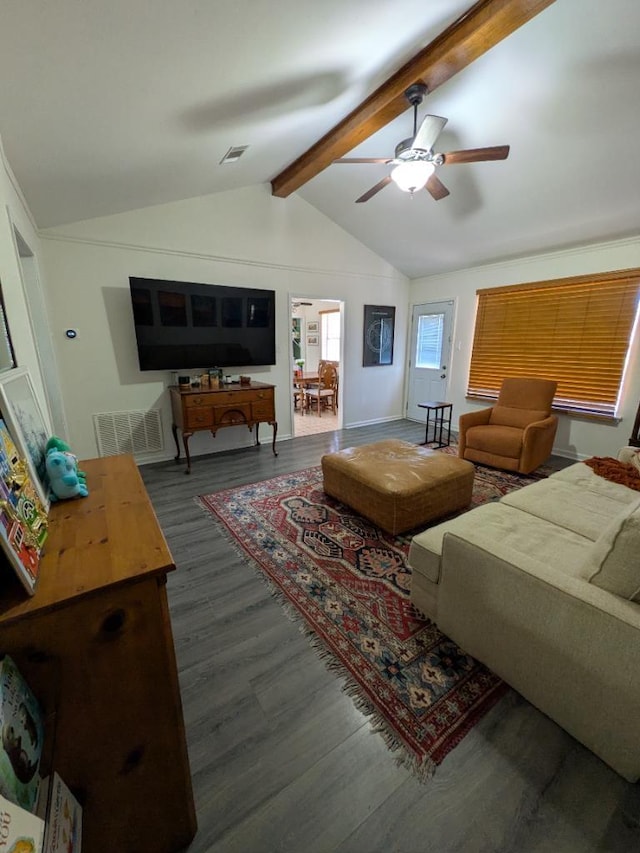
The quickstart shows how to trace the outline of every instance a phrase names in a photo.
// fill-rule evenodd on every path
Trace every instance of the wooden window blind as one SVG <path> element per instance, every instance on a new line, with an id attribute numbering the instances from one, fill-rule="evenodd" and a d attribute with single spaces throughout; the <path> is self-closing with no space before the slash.
<path id="1" fill-rule="evenodd" d="M 554 379 L 559 382 L 553 408 L 571 412 L 608 417 L 614 416 L 627 355 L 638 309 L 638 295 L 640 287 L 640 268 L 618 272 L 478 290 L 478 304 L 467 396 L 495 399 L 504 377 L 537 377 Z"/>

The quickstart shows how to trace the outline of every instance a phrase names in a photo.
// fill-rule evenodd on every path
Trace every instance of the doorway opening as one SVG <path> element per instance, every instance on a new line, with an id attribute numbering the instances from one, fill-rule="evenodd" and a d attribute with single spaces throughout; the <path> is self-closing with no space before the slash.
<path id="1" fill-rule="evenodd" d="M 44 294 L 39 276 L 37 260 L 33 252 L 12 222 L 16 250 L 19 259 L 22 282 L 40 370 L 43 379 L 46 404 L 55 434 L 65 438 L 68 432 L 55 353 L 51 336 Z"/>
<path id="2" fill-rule="evenodd" d="M 292 415 L 292 432 L 294 437 L 342 429 L 342 409 L 341 364 L 343 345 L 343 325 L 344 303 L 340 300 L 322 298 L 290 297 L 292 387 L 291 395 Z M 328 378 L 334 371 L 323 369 L 322 364 L 328 362 L 335 367 L 335 382 L 329 383 Z M 318 393 L 322 377 L 326 386 Z"/>

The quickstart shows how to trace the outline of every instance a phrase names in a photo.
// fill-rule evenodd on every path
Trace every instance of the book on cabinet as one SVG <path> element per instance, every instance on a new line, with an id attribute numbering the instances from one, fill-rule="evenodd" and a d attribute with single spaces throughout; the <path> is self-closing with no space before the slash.
<path id="1" fill-rule="evenodd" d="M 4 797 L 0 794 L 0 849 L 17 853 L 42 853 L 43 847 L 45 824 L 44 820 L 37 815 L 21 807 Z"/>
<path id="2" fill-rule="evenodd" d="M 44 742 L 44 728 L 42 710 L 32 691 L 9 654 L 0 658 L 0 729 L 2 740 L 0 751 L 0 794 L 28 811 L 34 811 L 38 790 L 40 761 Z"/>
<path id="3" fill-rule="evenodd" d="M 51 775 L 42 780 L 39 791 L 37 809 L 38 815 L 45 820 L 46 827 L 44 837 L 43 853 L 81 853 L 82 835 L 82 809 L 79 803 L 58 773 L 54 771 Z"/>

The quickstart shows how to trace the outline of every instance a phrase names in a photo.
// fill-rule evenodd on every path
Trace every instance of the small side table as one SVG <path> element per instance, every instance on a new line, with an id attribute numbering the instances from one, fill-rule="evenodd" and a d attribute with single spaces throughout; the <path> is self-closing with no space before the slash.
<path id="1" fill-rule="evenodd" d="M 423 444 L 435 444 L 438 448 L 450 445 L 451 424 L 452 412 L 452 404 L 445 402 L 430 401 L 417 404 L 419 408 L 423 408 L 427 410 L 425 437 Z M 430 441 L 429 437 L 430 421 L 433 412 L 433 436 Z"/>

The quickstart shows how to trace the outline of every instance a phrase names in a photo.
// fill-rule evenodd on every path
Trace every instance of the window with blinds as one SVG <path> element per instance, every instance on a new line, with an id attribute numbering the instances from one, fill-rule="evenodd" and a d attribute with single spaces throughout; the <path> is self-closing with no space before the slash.
<path id="1" fill-rule="evenodd" d="M 467 396 L 495 399 L 504 377 L 537 377 L 553 379 L 559 382 L 553 408 L 588 415 L 614 417 L 629 348 L 638 313 L 638 296 L 640 288 L 640 269 L 619 272 L 479 290 L 476 322 Z"/>

